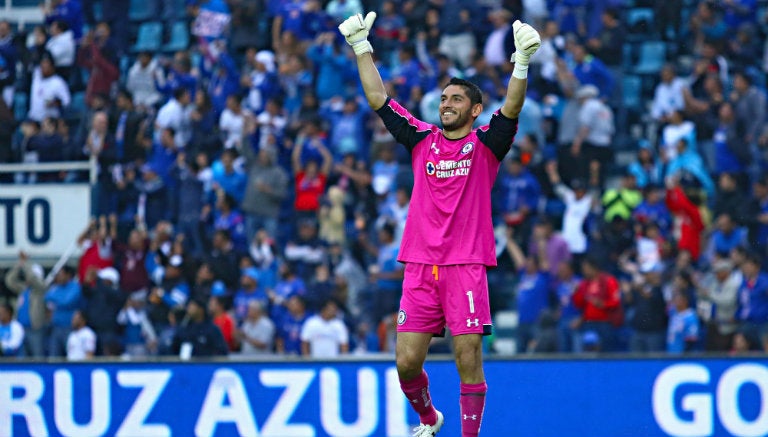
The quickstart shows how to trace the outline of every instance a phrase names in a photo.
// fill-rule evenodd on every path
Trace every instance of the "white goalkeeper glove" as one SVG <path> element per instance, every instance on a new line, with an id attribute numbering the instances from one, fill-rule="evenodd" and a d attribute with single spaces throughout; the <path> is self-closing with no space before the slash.
<path id="1" fill-rule="evenodd" d="M 359 56 L 365 53 L 369 53 L 373 52 L 373 48 L 367 38 L 370 30 L 377 15 L 375 12 L 369 12 L 364 18 L 362 14 L 354 15 L 348 18 L 337 27 L 347 42 L 353 49 L 356 55 Z"/>
<path id="2" fill-rule="evenodd" d="M 510 61 L 515 63 L 513 72 L 513 76 L 519 79 L 526 79 L 530 57 L 537 51 L 541 44 L 541 39 L 539 33 L 531 26 L 518 20 L 513 23 L 514 40 L 516 52 L 511 57 Z"/>

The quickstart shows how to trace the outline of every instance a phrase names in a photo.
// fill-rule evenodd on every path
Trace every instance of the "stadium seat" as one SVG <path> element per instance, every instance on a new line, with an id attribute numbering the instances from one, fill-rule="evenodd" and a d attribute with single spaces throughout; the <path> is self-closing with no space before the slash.
<path id="1" fill-rule="evenodd" d="M 129 13 L 129 19 L 132 21 L 144 21 L 149 20 L 155 17 L 157 10 L 157 5 L 155 0 L 130 0 Z"/>
<path id="2" fill-rule="evenodd" d="M 131 49 L 132 52 L 149 51 L 154 52 L 159 50 L 162 42 L 163 26 L 161 22 L 146 22 L 141 24 L 138 30 L 138 34 L 136 44 Z"/>
<path id="3" fill-rule="evenodd" d="M 659 72 L 666 60 L 666 55 L 667 49 L 666 44 L 662 41 L 645 41 L 640 45 L 638 63 L 632 68 L 633 72 L 639 74 L 655 74 Z"/>
<path id="4" fill-rule="evenodd" d="M 625 75 L 622 80 L 622 98 L 624 107 L 628 109 L 635 109 L 642 104 L 642 78 L 634 75 Z"/>
<path id="5" fill-rule="evenodd" d="M 17 120 L 23 120 L 27 117 L 28 109 L 28 95 L 24 92 L 15 92 L 13 101 L 14 109 L 14 118 Z"/>
<path id="6" fill-rule="evenodd" d="M 165 0 L 163 3 L 163 7 L 162 16 L 164 20 L 175 20 L 184 18 L 186 14 L 186 4 L 185 0 Z"/>
<path id="7" fill-rule="evenodd" d="M 170 34 L 169 42 L 163 46 L 162 51 L 167 52 L 174 52 L 187 49 L 189 45 L 190 33 L 187 23 L 184 21 L 177 21 L 172 24 Z"/>
<path id="8" fill-rule="evenodd" d="M 640 36 L 648 36 L 653 32 L 654 24 L 653 25 L 654 17 L 654 13 L 652 9 L 648 8 L 631 8 L 626 13 L 626 27 L 629 35 Z"/>

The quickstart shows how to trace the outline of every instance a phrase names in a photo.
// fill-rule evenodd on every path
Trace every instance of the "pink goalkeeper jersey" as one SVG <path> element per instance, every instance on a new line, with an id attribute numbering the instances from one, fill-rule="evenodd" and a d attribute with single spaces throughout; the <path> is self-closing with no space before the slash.
<path id="1" fill-rule="evenodd" d="M 463 138 L 454 140 L 445 138 L 440 128 L 417 119 L 394 100 L 390 99 L 377 112 L 392 135 L 411 152 L 414 185 L 398 261 L 437 265 L 478 264 L 493 266 L 497 265 L 491 208 L 491 191 L 502 160 L 510 148 L 517 130 L 517 119 L 509 119 L 496 110 L 489 124 L 474 130 Z"/>

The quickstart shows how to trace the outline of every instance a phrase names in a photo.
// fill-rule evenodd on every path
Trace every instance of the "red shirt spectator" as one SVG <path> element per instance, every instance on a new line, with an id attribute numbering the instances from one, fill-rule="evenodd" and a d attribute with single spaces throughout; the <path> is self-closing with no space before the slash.
<path id="1" fill-rule="evenodd" d="M 86 272 L 93 266 L 97 271 L 103 268 L 113 266 L 113 260 L 111 244 L 111 239 L 107 238 L 106 229 L 106 219 L 103 219 L 98 226 L 95 220 L 91 220 L 88 227 L 79 237 L 77 242 L 83 251 L 78 268 L 78 279 L 80 283 L 85 283 Z"/>
<path id="2" fill-rule="evenodd" d="M 236 345 L 234 333 L 235 333 L 235 324 L 233 319 L 226 311 L 222 299 L 218 296 L 212 296 L 209 301 L 208 308 L 211 316 L 212 316 L 214 325 L 218 327 L 222 334 L 229 351 L 235 351 L 237 346 Z"/>
<path id="3" fill-rule="evenodd" d="M 292 154 L 292 164 L 295 177 L 295 200 L 294 207 L 297 212 L 315 212 L 319 210 L 320 206 L 320 200 L 325 191 L 328 176 L 331 166 L 333 158 L 327 148 L 323 145 L 321 141 L 313 141 L 312 144 L 322 156 L 322 164 L 320 164 L 314 159 L 309 159 L 306 163 L 302 165 L 303 141 L 297 141 Z"/>
<path id="4" fill-rule="evenodd" d="M 689 252 L 693 260 L 698 260 L 701 253 L 701 235 L 705 228 L 702 219 L 700 211 L 686 195 L 682 189 L 675 182 L 671 182 L 667 189 L 666 200 L 667 205 L 674 218 L 673 236 L 677 241 L 677 248 L 681 251 L 685 250 Z"/>
<path id="5" fill-rule="evenodd" d="M 587 268 L 587 262 L 583 262 L 583 270 L 584 278 L 578 286 L 572 298 L 574 306 L 584 312 L 582 317 L 585 322 L 614 322 L 614 317 L 618 308 L 621 304 L 621 298 L 619 284 L 616 278 L 611 275 L 598 270 L 591 263 Z"/>

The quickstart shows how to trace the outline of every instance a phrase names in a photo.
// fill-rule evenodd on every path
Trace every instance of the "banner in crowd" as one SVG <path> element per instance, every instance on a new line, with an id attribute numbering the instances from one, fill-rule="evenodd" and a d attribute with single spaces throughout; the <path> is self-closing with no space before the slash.
<path id="1" fill-rule="evenodd" d="M 0 259 L 15 259 L 21 249 L 32 257 L 57 258 L 69 248 L 88 223 L 91 209 L 91 192 L 88 184 L 40 184 L 38 185 L 4 185 L 0 193 Z"/>
<path id="2" fill-rule="evenodd" d="M 396 370 L 390 361 L 297 362 L 234 362 L 45 364 L 3 363 L 0 367 L 0 436 L 89 436 L 158 437 L 162 436 L 359 437 L 366 436 L 407 437 L 417 420 L 400 391 Z M 768 434 L 768 359 L 751 360 L 727 359 L 674 360 L 658 359 L 491 360 L 485 364 L 489 390 L 482 430 L 485 436 L 579 436 L 583 437 L 632 436 L 763 436 Z M 459 437 L 458 380 L 453 361 L 430 361 L 428 366 L 434 403 L 446 415 L 441 437 Z"/>

